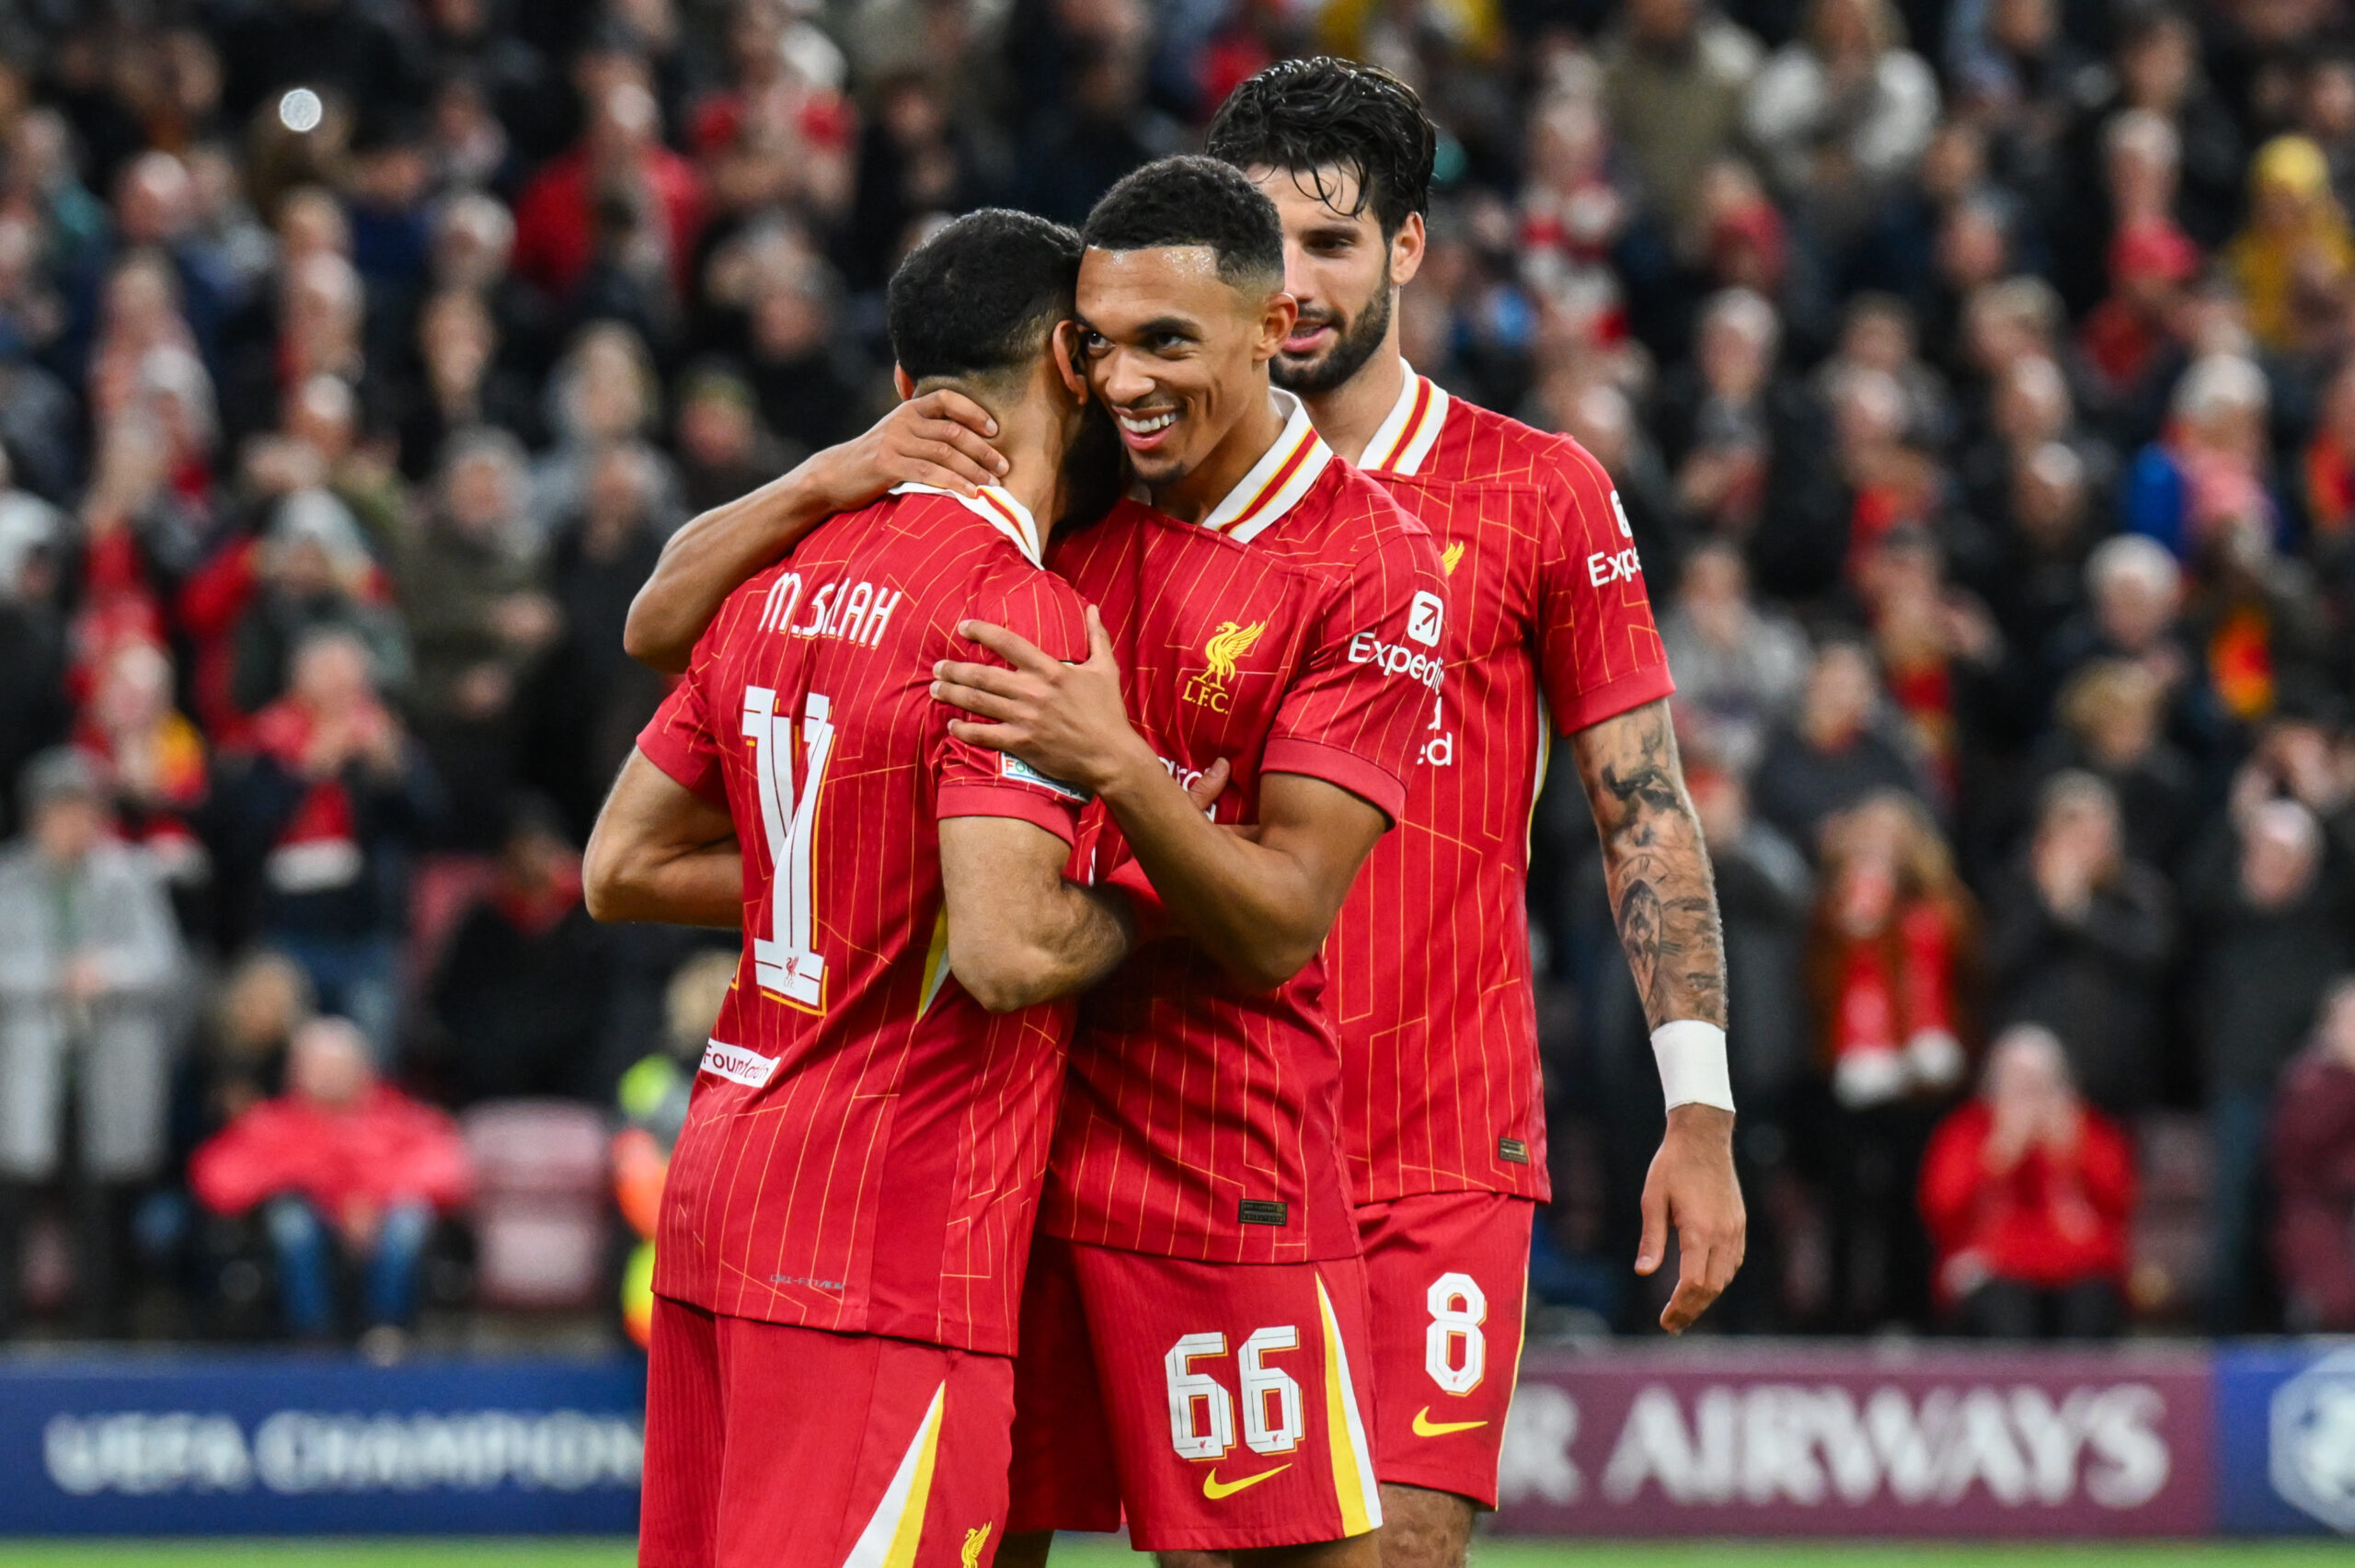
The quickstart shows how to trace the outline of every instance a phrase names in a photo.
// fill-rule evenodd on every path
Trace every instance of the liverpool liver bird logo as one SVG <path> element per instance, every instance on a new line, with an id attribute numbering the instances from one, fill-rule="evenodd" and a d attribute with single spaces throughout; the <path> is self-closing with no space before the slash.
<path id="1" fill-rule="evenodd" d="M 1246 626 L 1232 619 L 1223 622 L 1206 642 L 1204 649 L 1207 669 L 1189 681 L 1183 693 L 1187 700 L 1223 714 L 1229 710 L 1228 684 L 1237 673 L 1237 663 L 1252 647 L 1266 631 L 1265 621 Z"/>

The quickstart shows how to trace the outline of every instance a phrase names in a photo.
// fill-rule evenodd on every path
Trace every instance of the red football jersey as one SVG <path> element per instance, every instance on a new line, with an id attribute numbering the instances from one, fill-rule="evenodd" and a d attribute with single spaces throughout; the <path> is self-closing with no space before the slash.
<path id="1" fill-rule="evenodd" d="M 1367 447 L 1362 466 L 1431 532 L 1449 578 L 1452 610 L 1443 650 L 1448 671 L 1403 818 L 1370 856 L 1328 942 L 1329 1004 L 1348 1061 L 1343 1127 L 1352 1195 L 1360 1204 L 1441 1191 L 1481 1189 L 1541 1198 L 1550 1196 L 1526 908 L 1530 819 L 1554 728 L 1569 734 L 1673 692 L 1626 521 L 1609 475 L 1580 444 L 1463 402 L 1409 371 L 1400 402 Z"/>
<path id="2" fill-rule="evenodd" d="M 744 851 L 745 953 L 699 1071 L 663 1196 L 654 1289 L 706 1310 L 839 1332 L 867 1332 L 1008 1355 L 1072 1015 L 1067 1004 L 993 1016 L 971 1000 L 948 970 L 937 822 L 951 816 L 1012 816 L 1075 841 L 1078 797 L 1007 759 L 954 741 L 928 686 L 936 659 L 990 657 L 953 633 L 966 616 L 1000 623 L 1063 658 L 1086 657 L 1084 611 L 1067 585 L 1040 567 L 1037 525 L 1003 490 L 970 501 L 909 486 L 865 510 L 835 518 L 729 598 L 696 648 L 688 675 L 641 735 L 638 749 L 668 775 L 730 810 Z"/>
<path id="3" fill-rule="evenodd" d="M 1286 772 L 1331 781 L 1398 818 L 1440 680 L 1446 586 L 1428 532 L 1319 441 L 1295 399 L 1281 440 L 1200 525 L 1125 502 L 1098 525 L 1057 539 L 1053 564 L 1102 613 L 1120 657 L 1131 720 L 1181 782 L 1225 757 L 1235 776 L 1212 813 L 1223 823 L 1255 820 L 1263 776 Z M 1149 944 L 1083 1000 L 1041 1222 L 1055 1235 L 1088 1243 L 1208 1261 L 1269 1264 L 1352 1255 L 1358 1245 L 1339 1157 L 1339 1050 L 1325 1012 L 1323 967 L 1315 960 L 1273 995 L 1247 992 L 1182 936 Z M 1088 814 L 1095 875 L 1110 876 L 1130 856 L 1100 806 Z"/>

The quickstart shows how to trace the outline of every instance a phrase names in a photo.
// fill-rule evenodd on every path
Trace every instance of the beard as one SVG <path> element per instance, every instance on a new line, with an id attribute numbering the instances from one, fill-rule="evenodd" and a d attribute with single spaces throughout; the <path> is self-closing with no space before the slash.
<path id="1" fill-rule="evenodd" d="M 1393 292 L 1386 273 L 1383 284 L 1352 322 L 1338 324 L 1336 340 L 1321 357 L 1306 361 L 1292 361 L 1280 352 L 1270 365 L 1272 379 L 1279 387 L 1299 395 L 1319 395 L 1338 389 L 1361 370 L 1380 348 L 1387 333 L 1393 314 Z"/>

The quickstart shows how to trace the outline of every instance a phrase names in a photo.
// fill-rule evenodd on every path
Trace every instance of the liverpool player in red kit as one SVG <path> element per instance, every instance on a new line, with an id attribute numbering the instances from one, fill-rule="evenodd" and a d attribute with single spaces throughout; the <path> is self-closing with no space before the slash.
<path id="1" fill-rule="evenodd" d="M 1010 1532 L 1010 1562 L 1037 1561 L 1051 1528 L 1110 1529 L 1123 1515 L 1140 1548 L 1223 1551 L 1292 1562 L 1368 1562 L 1379 1515 L 1362 1369 L 1368 1341 L 1363 1276 L 1338 1136 L 1341 1059 L 1322 1006 L 1321 945 L 1364 856 L 1398 814 L 1436 684 L 1446 615 L 1443 578 L 1428 533 L 1317 440 L 1297 401 L 1269 387 L 1267 366 L 1292 326 L 1275 210 L 1234 170 L 1202 158 L 1150 164 L 1112 189 L 1085 225 L 1075 342 L 1092 390 L 1116 418 L 1134 475 L 1154 498 L 1059 538 L 1054 565 L 1102 614 L 1087 663 L 1070 667 L 994 627 L 965 628 L 1012 667 L 948 662 L 938 692 L 979 718 L 952 731 L 1082 784 L 1101 801 L 1095 873 L 1160 902 L 1175 934 L 1146 945 L 1084 1001 L 1022 1322 Z M 1234 771 L 1215 818 L 1253 826 L 1234 834 L 1190 807 L 1178 783 L 1223 758 Z"/>
<path id="2" fill-rule="evenodd" d="M 1373 1302 L 1384 1568 L 1440 1568 L 1463 1562 L 1475 1505 L 1494 1506 L 1500 1440 L 1519 1357 L 1533 1209 L 1549 1193 L 1526 918 L 1527 829 L 1552 727 L 1568 734 L 1600 830 L 1619 929 L 1653 1027 L 1670 1104 L 1668 1131 L 1645 1195 L 1639 1273 L 1658 1267 L 1671 1224 L 1681 1237 L 1681 1279 L 1661 1322 L 1681 1330 L 1726 1286 L 1742 1256 L 1743 1212 L 1731 1162 L 1721 949 L 1710 872 L 1678 763 L 1664 700 L 1672 690 L 1624 514 L 1607 474 L 1580 445 L 1453 398 L 1401 359 L 1394 303 L 1419 263 L 1435 136 L 1409 88 L 1373 67 L 1327 58 L 1275 64 L 1235 91 L 1209 129 L 1208 150 L 1241 168 L 1276 202 L 1286 229 L 1286 286 L 1300 312 L 1273 373 L 1304 399 L 1325 441 L 1377 479 L 1435 534 L 1451 580 L 1446 671 L 1400 829 L 1375 849 L 1326 952 L 1329 998 L 1348 1063 L 1343 1133 Z"/>
<path id="3" fill-rule="evenodd" d="M 1126 894 L 1081 888 L 1062 877 L 1079 820 L 1076 791 L 953 737 L 928 685 L 940 658 L 979 651 L 953 633 L 960 617 L 983 616 L 1067 658 L 1087 652 L 1080 601 L 1042 567 L 1040 515 L 1057 515 L 1065 453 L 1087 415 L 1082 383 L 1046 345 L 1069 315 L 1079 246 L 1068 230 L 1017 213 L 981 213 L 955 223 L 913 254 L 892 282 L 888 308 L 903 387 L 953 380 L 1002 423 L 1006 481 L 967 498 L 913 486 L 829 524 L 727 599 L 615 786 L 588 852 L 587 891 L 597 917 L 742 925 L 743 963 L 705 1055 L 664 1195 L 656 1276 L 641 1561 L 651 1568 L 977 1563 L 1003 1529 L 1021 1281 L 1062 1077 L 1070 1009 L 1053 1002 L 1110 969 L 1131 943 Z"/>

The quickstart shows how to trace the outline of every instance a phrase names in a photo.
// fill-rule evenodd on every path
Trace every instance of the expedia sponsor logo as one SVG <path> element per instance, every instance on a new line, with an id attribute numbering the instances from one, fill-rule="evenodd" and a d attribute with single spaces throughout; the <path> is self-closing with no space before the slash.
<path id="1" fill-rule="evenodd" d="M 1428 647 L 1436 647 L 1440 642 L 1444 624 L 1445 606 L 1440 596 L 1428 590 L 1418 590 L 1410 602 L 1407 632 L 1408 638 Z"/>
<path id="2" fill-rule="evenodd" d="M 1384 644 L 1373 632 L 1359 632 L 1349 644 L 1348 658 L 1353 663 L 1376 665 L 1384 675 L 1404 675 L 1435 692 L 1442 683 L 1445 664 L 1440 658 L 1419 652 L 1403 645 Z"/>
<path id="3" fill-rule="evenodd" d="M 1599 589 L 1622 580 L 1638 580 L 1641 576 L 1641 565 L 1637 550 L 1630 547 L 1614 553 L 1596 552 L 1587 558 L 1587 567 L 1591 585 Z"/>
<path id="4" fill-rule="evenodd" d="M 1204 644 L 1205 669 L 1189 678 L 1182 693 L 1186 701 L 1221 714 L 1230 711 L 1230 684 L 1237 674 L 1237 661 L 1250 650 L 1266 630 L 1265 621 L 1246 626 L 1228 619 Z"/>
<path id="5" fill-rule="evenodd" d="M 701 1070 L 745 1086 L 757 1089 L 765 1086 L 776 1069 L 777 1060 L 711 1038 L 707 1043 L 700 1066 Z"/>

